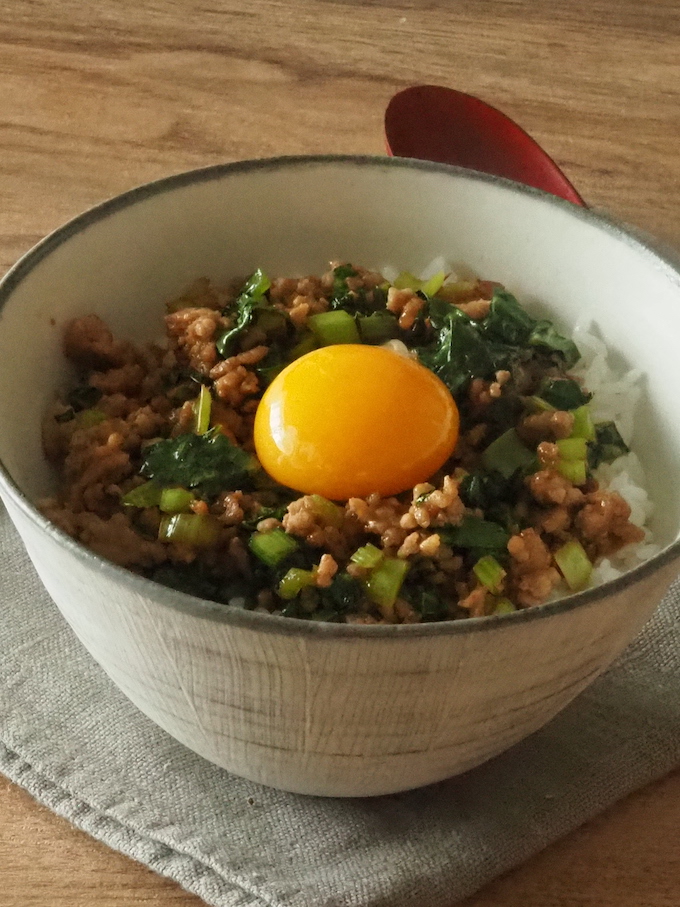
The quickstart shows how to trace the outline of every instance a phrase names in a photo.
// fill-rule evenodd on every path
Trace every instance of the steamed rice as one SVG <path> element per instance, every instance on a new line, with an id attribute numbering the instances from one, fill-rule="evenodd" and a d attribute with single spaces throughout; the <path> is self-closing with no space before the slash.
<path id="1" fill-rule="evenodd" d="M 630 446 L 633 440 L 635 411 L 642 393 L 641 384 L 643 373 L 638 368 L 619 373 L 610 366 L 608 349 L 603 341 L 596 335 L 594 326 L 589 319 L 577 323 L 571 336 L 581 352 L 582 358 L 572 371 L 593 394 L 590 405 L 595 421 L 615 421 L 624 441 Z M 647 483 L 643 468 L 637 455 L 632 451 L 609 464 L 603 463 L 595 471 L 594 475 L 601 487 L 619 493 L 631 508 L 630 521 L 645 530 L 645 540 L 629 545 L 609 558 L 604 558 L 592 569 L 591 586 L 614 579 L 657 554 L 662 549 L 654 541 L 648 522 L 653 515 L 654 507 L 646 489 Z"/>

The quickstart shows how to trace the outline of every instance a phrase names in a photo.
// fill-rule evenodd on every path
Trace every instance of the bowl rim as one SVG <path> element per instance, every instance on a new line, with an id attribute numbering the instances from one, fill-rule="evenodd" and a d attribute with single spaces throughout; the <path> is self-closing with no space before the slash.
<path id="1" fill-rule="evenodd" d="M 415 638 L 484 632 L 542 619 L 592 605 L 603 599 L 643 582 L 658 570 L 680 557 L 680 537 L 646 561 L 618 577 L 577 593 L 507 614 L 412 624 L 377 624 L 373 625 L 330 623 L 269 614 L 214 602 L 181 592 L 143 577 L 96 554 L 49 521 L 20 489 L 0 458 L 0 489 L 35 527 L 90 569 L 104 572 L 112 582 L 158 604 L 193 616 L 260 632 L 325 639 L 346 639 Z M 318 154 L 314 155 L 287 155 L 230 162 L 184 171 L 133 187 L 80 213 L 52 231 L 22 255 L 0 280 L 0 313 L 18 286 L 44 258 L 69 239 L 122 210 L 157 195 L 195 184 L 250 172 L 312 166 L 349 166 L 415 170 L 438 173 L 467 181 L 498 185 L 511 192 L 540 199 L 542 203 L 558 207 L 612 235 L 654 263 L 680 288 L 680 256 L 675 250 L 635 227 L 625 226 L 601 212 L 595 212 L 538 189 L 504 178 L 460 167 L 415 159 L 374 155 Z"/>

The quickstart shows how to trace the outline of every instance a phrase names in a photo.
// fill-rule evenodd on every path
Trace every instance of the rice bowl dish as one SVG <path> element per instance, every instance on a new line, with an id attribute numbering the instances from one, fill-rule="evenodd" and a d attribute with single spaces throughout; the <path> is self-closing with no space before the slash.
<path id="1" fill-rule="evenodd" d="M 240 163 L 180 174 L 115 198 L 62 227 L 25 256 L 0 284 L 0 491 L 5 505 L 51 598 L 81 642 L 125 695 L 160 727 L 203 757 L 249 780 L 296 792 L 326 796 L 369 796 L 411 789 L 467 770 L 501 752 L 550 721 L 625 649 L 655 609 L 679 569 L 680 495 L 670 478 L 680 463 L 680 271 L 671 258 L 591 212 L 512 184 L 424 162 L 364 158 L 302 158 Z M 645 511 L 645 492 L 656 505 L 640 541 L 603 556 L 598 567 L 589 556 L 589 584 L 569 595 L 555 585 L 556 600 L 472 618 L 389 622 L 379 608 L 370 613 L 379 623 L 350 622 L 279 614 L 246 599 L 230 604 L 148 579 L 148 567 L 123 567 L 62 529 L 35 502 L 66 500 L 62 464 L 45 456 L 41 427 L 51 412 L 65 417 L 58 430 L 79 419 L 104 425 L 96 403 L 66 397 L 109 368 L 97 363 L 76 367 L 63 355 L 68 324 L 95 315 L 117 344 L 159 345 L 166 305 L 184 295 L 200 275 L 210 275 L 212 288 L 237 294 L 259 268 L 273 283 L 278 275 L 323 275 L 331 257 L 377 269 L 392 287 L 399 274 L 384 267 L 387 262 L 429 278 L 421 272 L 439 251 L 450 257 L 453 282 L 470 274 L 501 281 L 534 320 L 552 320 L 555 331 L 582 353 L 581 365 L 593 359 L 583 338 L 569 336 L 585 312 L 606 342 L 615 379 L 626 383 L 634 366 L 642 373 L 633 437 L 627 438 L 625 420 L 616 423 L 620 437 L 646 468 L 645 491 L 627 492 L 634 526 Z M 147 508 L 121 504 L 121 497 L 152 479 L 131 470 L 110 498 L 125 525 L 156 507 L 164 516 L 147 526 L 143 541 L 157 551 L 160 521 L 194 514 L 161 512 L 159 504 Z M 182 438 L 191 449 L 204 422 L 206 395 L 191 378 L 192 430 L 173 437 L 173 426 L 152 427 L 144 448 Z M 161 484 L 165 505 L 175 507 L 201 496 L 182 483 Z M 639 544 L 644 555 L 648 528 L 661 551 L 637 566 L 626 563 Z M 562 445 L 575 474 L 591 464 L 581 459 L 583 443 Z M 343 343 L 320 347 L 304 355 L 344 358 Z M 587 403 L 592 420 L 616 418 L 618 403 L 600 414 L 593 409 L 603 388 Z M 473 582 L 474 560 L 464 552 L 461 582 Z M 397 598 L 404 598 L 419 569 L 408 568 Z M 390 362 L 406 362 L 404 374 L 419 375 L 416 365 L 392 350 Z M 459 437 L 466 436 L 464 397 L 453 399 L 460 416 Z M 358 344 L 370 356 L 385 359 L 383 344 Z M 599 583 L 597 570 L 625 569 L 624 574 Z M 409 510 L 408 491 L 384 492 Z M 654 315 L 638 330 L 642 300 Z M 220 400 L 211 390 L 211 420 L 216 423 Z M 499 553 L 490 553 L 507 576 L 511 566 Z M 437 456 L 451 443 L 450 420 Z M 620 464 L 600 464 L 594 470 L 620 472 Z M 362 539 L 349 555 L 382 537 Z M 488 605 L 509 596 L 488 591 Z M 311 495 L 291 488 L 291 500 Z M 361 402 L 374 403 L 379 395 L 363 394 Z"/>

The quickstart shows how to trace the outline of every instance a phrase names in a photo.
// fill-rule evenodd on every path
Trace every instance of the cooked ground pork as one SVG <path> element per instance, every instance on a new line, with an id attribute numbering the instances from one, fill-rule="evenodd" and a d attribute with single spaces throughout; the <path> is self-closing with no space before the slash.
<path id="1" fill-rule="evenodd" d="M 538 344 L 482 370 L 472 361 L 464 380 L 457 376 L 444 343 L 459 322 L 484 342 L 505 329 L 498 313 L 505 307 L 521 324 L 516 302 L 494 281 L 447 282 L 429 298 L 411 275 L 396 288 L 375 271 L 335 261 L 323 275 L 268 280 L 258 271 L 247 283 L 218 288 L 202 277 L 167 308 L 165 345 L 138 346 L 115 337 L 98 315 L 88 314 L 69 322 L 64 333 L 64 353 L 80 373 L 80 384 L 48 408 L 43 427 L 44 450 L 61 476 L 58 494 L 40 503 L 45 514 L 58 526 L 103 557 L 146 576 L 209 599 L 296 617 L 362 624 L 401 623 L 474 617 L 541 604 L 566 586 L 555 556 L 567 543 L 575 543 L 592 563 L 644 538 L 645 532 L 630 521 L 631 509 L 618 493 L 599 488 L 578 450 L 597 447 L 597 433 L 574 435 L 579 399 L 589 399 L 565 364 L 571 352 L 561 337 L 554 353 Z M 362 320 L 377 314 L 388 338 L 438 372 L 456 398 L 462 419 L 458 447 L 442 469 L 411 489 L 389 498 L 375 494 L 333 502 L 313 493 L 301 495 L 277 485 L 262 472 L 253 456 L 253 419 L 262 392 L 277 369 L 315 345 L 308 318 L 342 308 L 363 331 Z M 575 405 L 533 404 L 556 377 L 566 386 Z M 501 441 L 524 454 L 516 469 L 499 471 L 490 453 Z M 214 460 L 201 460 L 209 446 L 235 476 L 214 482 Z M 155 477 L 170 468 L 194 469 L 197 475 L 184 481 Z M 153 451 L 172 451 L 160 465 L 149 466 Z M 607 427 L 609 449 L 616 435 Z"/>

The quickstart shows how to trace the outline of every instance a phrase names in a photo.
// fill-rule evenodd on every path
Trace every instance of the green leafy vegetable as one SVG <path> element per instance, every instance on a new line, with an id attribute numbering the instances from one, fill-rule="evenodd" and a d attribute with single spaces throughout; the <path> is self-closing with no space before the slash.
<path id="1" fill-rule="evenodd" d="M 518 472 L 507 478 L 497 471 L 476 470 L 463 477 L 459 486 L 459 495 L 467 508 L 482 510 L 488 520 L 514 530 L 518 520 L 514 514 L 514 505 L 523 489 L 523 474 Z"/>
<path id="2" fill-rule="evenodd" d="M 572 379 L 564 378 L 548 379 L 542 382 L 537 392 L 538 396 L 560 411 L 574 410 L 589 402 L 593 394 L 585 393 L 579 383 Z"/>
<path id="3" fill-rule="evenodd" d="M 530 470 L 536 461 L 535 452 L 529 449 L 520 439 L 515 429 L 511 428 L 501 435 L 486 448 L 482 455 L 482 462 L 487 469 L 496 471 L 506 478 L 510 478 L 517 470 Z"/>
<path id="4" fill-rule="evenodd" d="M 164 564 L 149 572 L 149 578 L 163 585 L 200 598 L 225 604 L 235 598 L 244 600 L 244 604 L 249 605 L 253 603 L 256 590 L 244 580 L 231 578 L 227 580 L 198 561 L 188 564 Z"/>
<path id="5" fill-rule="evenodd" d="M 81 384 L 72 389 L 67 396 L 67 402 L 75 413 L 94 407 L 99 401 L 103 395 L 101 390 L 93 386 L 85 384 Z"/>
<path id="6" fill-rule="evenodd" d="M 329 300 L 331 310 L 341 309 L 351 314 L 368 314 L 385 306 L 386 294 L 384 289 L 378 287 L 371 290 L 360 288 L 356 290 L 350 289 L 346 279 L 359 276 L 358 272 L 350 264 L 337 266 L 334 270 L 334 276 L 333 285 Z"/>
<path id="7" fill-rule="evenodd" d="M 246 282 L 242 288 L 235 305 L 237 315 L 235 324 L 218 338 L 216 342 L 217 351 L 224 359 L 234 354 L 238 338 L 251 326 L 255 318 L 256 311 L 263 306 L 268 305 L 265 295 L 270 287 L 270 281 L 261 269 L 257 269 Z"/>
<path id="8" fill-rule="evenodd" d="M 254 310 L 259 306 L 259 301 L 249 298 L 237 300 L 237 317 L 234 325 L 219 336 L 216 341 L 216 347 L 219 354 L 224 358 L 228 358 L 235 353 L 237 340 L 251 324 L 254 318 Z"/>
<path id="9" fill-rule="evenodd" d="M 444 543 L 453 547 L 468 549 L 479 549 L 505 551 L 510 535 L 504 527 L 494 522 L 485 520 L 473 515 L 465 515 L 458 526 L 445 527 L 438 531 Z"/>
<path id="10" fill-rule="evenodd" d="M 477 377 L 490 380 L 499 369 L 512 371 L 515 365 L 541 356 L 558 354 L 568 368 L 581 357 L 574 343 L 558 333 L 550 321 L 537 321 L 524 311 L 513 295 L 497 287 L 491 300 L 489 313 L 483 320 L 475 321 L 449 302 L 436 297 L 429 300 L 428 310 L 431 327 L 429 342 L 422 344 L 417 348 L 421 362 L 437 374 L 449 388 L 454 396 L 460 399 L 471 379 Z"/>
<path id="11" fill-rule="evenodd" d="M 471 509 L 478 508 L 485 511 L 497 501 L 503 501 L 509 498 L 512 486 L 501 473 L 494 471 L 487 472 L 479 471 L 473 471 L 464 476 L 461 480 L 459 486 L 459 494 L 464 504 Z"/>
<path id="12" fill-rule="evenodd" d="M 619 457 L 629 452 L 629 448 L 623 440 L 614 422 L 609 421 L 595 424 L 595 440 L 588 445 L 588 462 L 590 469 L 595 469 L 603 462 L 610 463 Z"/>
<path id="13" fill-rule="evenodd" d="M 423 622 L 428 622 L 444 620 L 450 617 L 449 607 L 443 595 L 431 589 L 427 589 L 410 590 L 404 594 L 412 605 L 421 615 Z"/>
<path id="14" fill-rule="evenodd" d="M 248 279 L 242 288 L 239 294 L 240 298 L 246 298 L 261 299 L 270 288 L 271 284 L 269 277 L 258 267 Z"/>
<path id="15" fill-rule="evenodd" d="M 356 610 L 365 593 L 360 582 L 344 572 L 339 572 L 333 579 L 330 586 L 319 590 L 322 608 L 333 613 L 338 616 Z"/>
<path id="16" fill-rule="evenodd" d="M 505 290 L 498 288 L 494 290 L 489 313 L 482 323 L 480 329 L 483 335 L 495 341 L 513 346 L 521 346 L 527 343 L 536 322 L 520 305 L 516 298 L 510 293 Z"/>
<path id="17" fill-rule="evenodd" d="M 216 427 L 201 435 L 186 434 L 173 439 L 165 439 L 148 446 L 144 452 L 140 470 L 141 474 L 162 486 L 180 486 L 197 491 L 199 495 L 210 498 L 224 491 L 239 489 L 248 478 L 252 470 L 252 459 L 246 452 L 234 445 Z"/>
<path id="18" fill-rule="evenodd" d="M 459 396 L 469 383 L 472 377 L 487 377 L 495 372 L 495 363 L 488 346 L 471 320 L 459 309 L 449 303 L 435 298 L 430 301 L 429 309 L 431 325 L 437 337 L 434 342 L 418 350 L 420 361 L 442 379 L 454 397 Z"/>
<path id="19" fill-rule="evenodd" d="M 546 352 L 559 354 L 564 360 L 565 368 L 571 368 L 580 358 L 580 353 L 574 342 L 560 334 L 550 321 L 544 320 L 537 322 L 528 339 L 528 345 Z"/>

